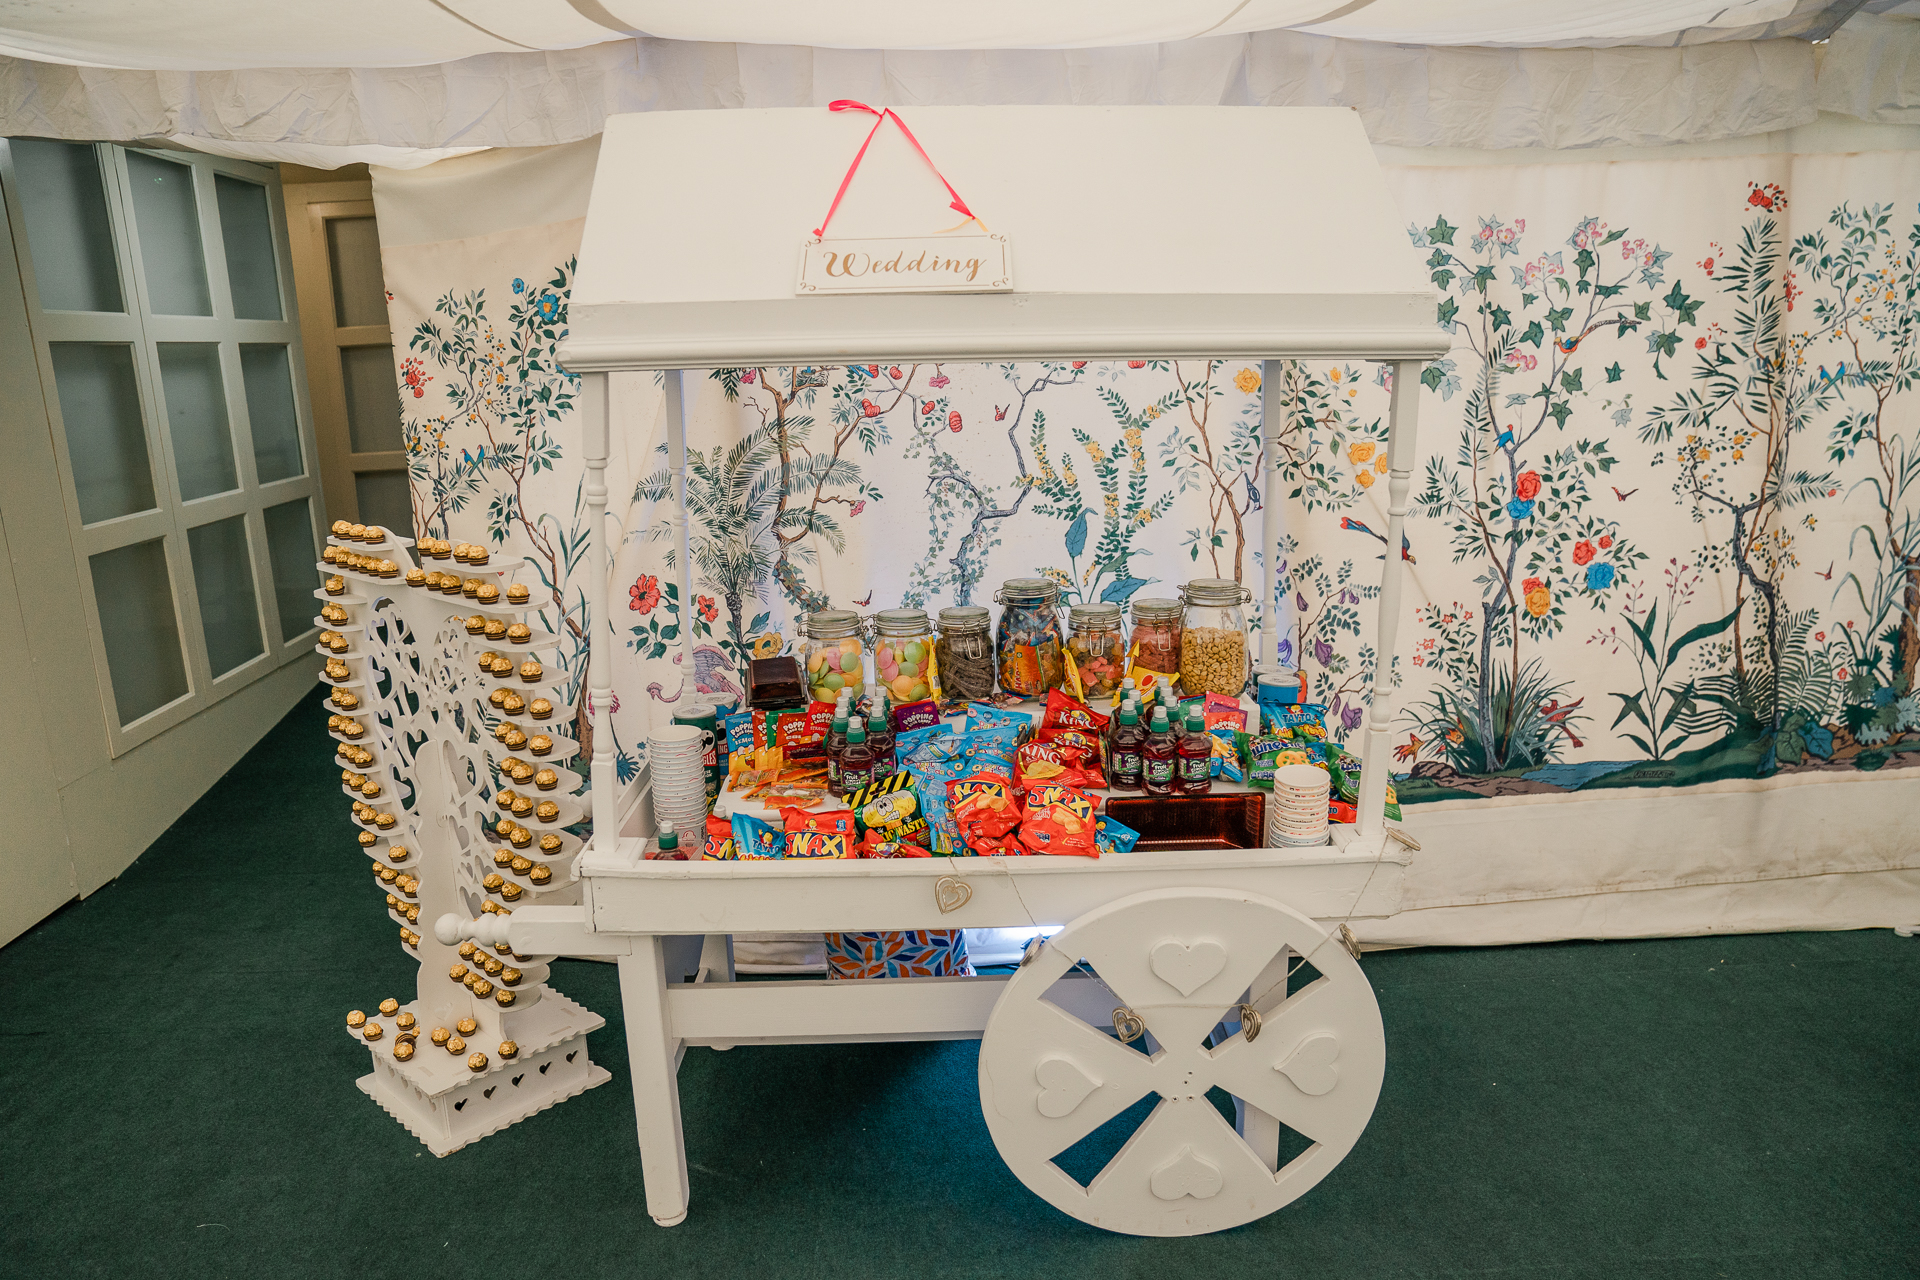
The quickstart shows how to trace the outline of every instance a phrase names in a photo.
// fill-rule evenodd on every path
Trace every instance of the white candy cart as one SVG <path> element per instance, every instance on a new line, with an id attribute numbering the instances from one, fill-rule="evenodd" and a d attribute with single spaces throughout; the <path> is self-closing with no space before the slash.
<path id="1" fill-rule="evenodd" d="M 986 1125 L 1009 1168 L 1038 1195 L 1071 1216 L 1120 1233 L 1181 1236 L 1224 1229 L 1272 1212 L 1312 1186 L 1348 1153 L 1372 1113 L 1386 1061 L 1382 1022 L 1343 925 L 1394 912 L 1413 840 L 1382 819 L 1391 711 L 1386 661 L 1377 670 L 1363 754 L 1362 820 L 1322 848 L 1136 852 L 1113 856 L 746 863 L 654 862 L 640 856 L 652 825 L 645 773 L 623 793 L 614 776 L 606 574 L 594 576 L 592 842 L 577 860 L 582 906 L 531 906 L 459 927 L 525 954 L 605 955 L 618 960 L 648 1211 L 664 1227 L 684 1219 L 690 1196 L 676 1074 L 685 1047 L 980 1038 L 979 1085 Z M 807 293 L 796 261 L 873 117 L 818 109 L 631 114 L 607 122 L 561 358 L 585 379 L 586 492 L 596 538 L 605 532 L 610 372 L 664 370 L 682 601 L 692 599 L 686 550 L 684 369 L 772 365 L 1230 357 L 1265 362 L 1269 389 L 1284 359 L 1378 360 L 1392 369 L 1386 546 L 1399 547 L 1408 500 L 1420 368 L 1449 346 L 1357 116 L 1318 108 L 912 108 L 904 114 L 931 164 L 890 121 L 876 133 L 823 246 L 927 232 L 952 219 L 934 165 L 980 220 L 960 230 L 1011 254 L 1011 291 Z M 1010 976 L 852 981 L 733 981 L 730 936 L 738 933 L 982 927 L 1054 930 Z M 1053 1157 L 1155 1093 L 1153 1113 L 1089 1184 L 1067 1176 Z M 1383 557 L 1376 650 L 1391 656 L 1402 605 L 1402 558 Z M 1276 564 L 1285 502 L 1268 413 L 1265 565 Z M 1237 1101 L 1234 1125 L 1206 1097 L 1218 1086 Z M 1309 1143 L 1281 1163 L 1282 1124 Z M 1276 618 L 1275 574 L 1264 573 L 1263 617 Z M 764 185 L 767 159 L 785 175 L 778 197 Z"/>

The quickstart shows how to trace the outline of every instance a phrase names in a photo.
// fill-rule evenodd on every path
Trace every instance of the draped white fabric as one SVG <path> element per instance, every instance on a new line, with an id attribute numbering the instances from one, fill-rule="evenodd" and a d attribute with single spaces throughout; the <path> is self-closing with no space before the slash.
<path id="1" fill-rule="evenodd" d="M 739 0 L 723 5 L 670 0 L 335 0 L 327 5 L 261 4 L 254 0 L 182 0 L 161 6 L 142 0 L 71 0 L 59 5 L 12 0 L 0 7 L 0 53 L 42 61 L 102 67 L 183 70 L 295 67 L 401 67 L 453 61 L 480 54 L 579 48 L 630 34 L 708 43 L 790 44 L 853 49 L 1038 49 L 1144 45 L 1289 28 L 1343 38 L 1404 43 L 1478 45 L 1641 42 L 1655 44 L 1802 34 L 1820 22 L 1835 0 L 1450 0 L 1088 0 L 980 0 L 964 6 L 895 0 L 824 0 L 800 6 L 781 0 Z"/>
<path id="2" fill-rule="evenodd" d="M 1906 123 L 1920 101 L 1920 22 L 1859 15 L 1823 51 L 1800 40 L 1733 41 L 1671 48 L 1507 49 L 1388 45 L 1282 31 L 1110 48 L 1063 50 L 888 51 L 634 39 L 563 51 L 490 53 L 432 66 L 203 71 L 106 70 L 0 58 L 0 123 L 8 134 L 119 140 L 165 139 L 226 154 L 323 166 L 361 160 L 408 168 L 476 147 L 537 147 L 596 137 L 609 113 L 644 110 L 819 105 L 843 96 L 891 105 L 1033 103 L 1347 106 L 1358 111 L 1377 145 L 1482 149 L 1644 146 L 1748 137 L 1809 124 L 1821 108 L 1875 122 Z"/>

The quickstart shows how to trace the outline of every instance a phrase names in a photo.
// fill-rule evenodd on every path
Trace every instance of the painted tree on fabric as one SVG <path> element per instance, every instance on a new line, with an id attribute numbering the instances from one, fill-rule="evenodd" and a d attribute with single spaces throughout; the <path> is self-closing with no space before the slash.
<path id="1" fill-rule="evenodd" d="M 1037 470 L 1027 476 L 1027 487 L 1041 495 L 1031 508 L 1034 514 L 1067 522 L 1063 543 L 1069 566 L 1043 565 L 1038 572 L 1058 584 L 1063 604 L 1099 601 L 1123 604 L 1152 580 L 1133 575 L 1134 557 L 1152 554 L 1135 546 L 1136 535 L 1169 511 L 1175 498 L 1171 491 L 1150 499 L 1144 437 L 1145 425 L 1160 407 L 1152 404 L 1144 413 L 1135 414 L 1119 394 L 1103 387 L 1100 392 L 1120 432 L 1105 446 L 1078 426 L 1070 432 L 1088 459 L 1100 500 L 1100 532 L 1089 552 L 1088 542 L 1093 512 L 1086 503 L 1070 450 L 1062 450 L 1056 462 L 1049 452 L 1044 411 L 1035 409 L 1030 441 Z"/>
<path id="2" fill-rule="evenodd" d="M 1205 498 L 1207 525 L 1188 528 L 1183 544 L 1193 561 L 1206 553 L 1214 576 L 1243 581 L 1247 550 L 1246 517 L 1260 507 L 1264 464 L 1260 403 L 1254 396 L 1261 386 L 1261 373 L 1243 366 L 1233 377 L 1233 385 L 1242 395 L 1240 406 L 1224 423 L 1214 420 L 1213 411 L 1225 399 L 1225 389 L 1214 382 L 1223 362 L 1212 359 L 1196 370 L 1179 362 L 1153 362 L 1152 368 L 1168 367 L 1178 387 L 1173 399 L 1185 420 L 1160 441 L 1161 465 L 1174 468 L 1179 493 L 1197 492 Z"/>
<path id="3" fill-rule="evenodd" d="M 1357 403 L 1366 379 L 1353 365 L 1337 365 L 1324 370 L 1301 361 L 1280 361 L 1281 379 L 1268 395 L 1282 419 L 1275 436 L 1280 471 L 1293 486 L 1287 495 L 1307 512 L 1347 510 L 1386 471 L 1386 433 L 1385 416 L 1363 412 Z M 1382 364 L 1371 377 L 1373 385 L 1390 390 L 1391 368 Z M 1257 403 L 1250 409 L 1256 420 L 1260 411 Z M 1247 390 L 1258 390 L 1257 379 Z"/>
<path id="4" fill-rule="evenodd" d="M 1372 643 L 1361 644 L 1351 657 L 1342 650 L 1343 639 L 1359 639 L 1363 629 L 1363 603 L 1377 601 L 1381 589 L 1377 582 L 1356 581 L 1355 561 L 1343 558 L 1337 565 L 1318 553 L 1298 558 L 1299 543 L 1294 537 L 1282 535 L 1277 587 L 1292 603 L 1291 634 L 1283 639 L 1281 650 L 1283 663 L 1294 656 L 1308 674 L 1308 700 L 1325 707 L 1328 733 L 1343 744 L 1361 726 L 1371 689 L 1376 653 Z"/>
<path id="5" fill-rule="evenodd" d="M 1568 422 L 1589 406 L 1597 390 L 1623 378 L 1619 360 L 1603 366 L 1597 347 L 1644 329 L 1655 364 L 1678 345 L 1678 327 L 1695 325 L 1698 305 L 1675 285 L 1662 296 L 1666 250 L 1584 217 L 1555 251 L 1524 257 L 1525 221 L 1483 218 L 1464 246 L 1456 243 L 1462 231 L 1441 216 L 1432 227 L 1409 229 L 1415 245 L 1429 250 L 1430 279 L 1444 292 L 1437 319 L 1476 362 L 1466 394 L 1461 438 L 1450 459 L 1440 450 L 1430 457 L 1416 507 L 1450 529 L 1453 560 L 1478 565 L 1478 619 L 1452 623 L 1451 643 L 1470 646 L 1445 668 L 1456 676 L 1415 709 L 1415 738 L 1428 745 L 1459 736 L 1447 758 L 1464 772 L 1488 773 L 1545 762 L 1573 743 L 1577 707 L 1567 680 L 1554 676 L 1538 649 L 1566 626 L 1568 600 L 1599 606 L 1625 570 L 1644 559 L 1606 493 L 1596 488 L 1618 463 L 1607 439 L 1569 435 Z M 1449 360 L 1428 366 L 1422 381 L 1445 394 L 1459 385 Z"/>

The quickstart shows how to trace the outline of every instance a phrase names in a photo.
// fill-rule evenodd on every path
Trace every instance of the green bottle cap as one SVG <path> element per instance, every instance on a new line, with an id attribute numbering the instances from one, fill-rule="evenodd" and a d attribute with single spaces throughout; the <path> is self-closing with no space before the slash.
<path id="1" fill-rule="evenodd" d="M 856 720 L 849 725 L 848 732 L 848 743 L 864 743 L 866 739 L 866 728 L 864 724 Z"/>
<path id="2" fill-rule="evenodd" d="M 1119 722 L 1123 725 L 1138 725 L 1138 715 L 1131 703 L 1124 705 L 1119 715 Z"/>
<path id="3" fill-rule="evenodd" d="M 1185 724 L 1189 732 L 1198 733 L 1204 731 L 1204 719 L 1199 713 L 1189 713 Z"/>
<path id="4" fill-rule="evenodd" d="M 1155 707 L 1152 714 L 1151 728 L 1156 731 L 1164 731 L 1170 728 L 1164 707 Z"/>
<path id="5" fill-rule="evenodd" d="M 663 822 L 660 827 L 658 838 L 658 847 L 662 850 L 674 850 L 678 848 L 678 835 L 672 822 Z"/>

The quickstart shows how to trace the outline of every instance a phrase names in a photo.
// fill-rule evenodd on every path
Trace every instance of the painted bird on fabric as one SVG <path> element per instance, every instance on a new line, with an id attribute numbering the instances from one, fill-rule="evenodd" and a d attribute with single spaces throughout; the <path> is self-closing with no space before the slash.
<path id="1" fill-rule="evenodd" d="M 1558 699 L 1542 702 L 1538 709 L 1543 717 L 1550 723 L 1565 733 L 1571 744 L 1576 749 L 1582 748 L 1584 744 L 1565 722 L 1584 702 L 1584 696 L 1562 707 Z"/>
<path id="2" fill-rule="evenodd" d="M 995 421 L 1000 421 L 1004 419 L 1011 406 L 995 406 Z"/>
<path id="3" fill-rule="evenodd" d="M 1830 582 L 1834 573 L 1835 562 L 1830 561 L 1829 569 L 1823 572 L 1819 571 L 1814 571 L 1817 575 Z"/>
<path id="4" fill-rule="evenodd" d="M 1637 493 L 1638 489 L 1623 492 L 1616 486 L 1610 486 L 1614 494 L 1619 501 L 1623 502 L 1632 496 Z"/>
<path id="5" fill-rule="evenodd" d="M 1844 382 L 1846 378 L 1846 364 L 1843 362 L 1838 364 L 1834 372 L 1830 373 L 1824 365 L 1818 366 L 1818 376 L 1823 383 L 1831 384 L 1837 382 Z"/>
<path id="6" fill-rule="evenodd" d="M 852 602 L 856 607 L 867 607 L 870 603 L 874 593 L 870 590 L 867 596 Z"/>
<path id="7" fill-rule="evenodd" d="M 1597 329 L 1610 325 L 1619 325 L 1623 333 L 1627 329 L 1636 328 L 1640 321 L 1616 316 L 1616 317 L 1597 319 L 1581 332 L 1570 338 L 1556 339 L 1554 345 L 1563 353 L 1573 353 L 1584 339 Z"/>
<path id="8" fill-rule="evenodd" d="M 1350 517 L 1342 516 L 1339 522 L 1339 527 L 1346 530 L 1359 531 L 1381 542 L 1384 546 L 1387 540 L 1385 535 L 1375 531 L 1363 523 Z M 1409 539 L 1403 531 L 1402 544 L 1402 559 L 1408 563 L 1417 563 L 1415 556 L 1411 552 Z M 1384 553 L 1376 558 L 1384 559 Z"/>

